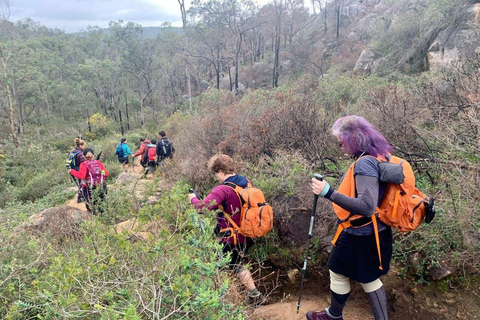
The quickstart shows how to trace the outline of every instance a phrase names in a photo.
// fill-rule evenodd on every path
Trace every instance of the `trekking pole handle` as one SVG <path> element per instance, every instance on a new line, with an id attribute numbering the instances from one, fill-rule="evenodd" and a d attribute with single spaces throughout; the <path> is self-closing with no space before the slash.
<path id="1" fill-rule="evenodd" d="M 310 221 L 309 233 L 308 234 L 309 238 L 313 237 L 313 232 L 314 218 L 316 210 L 318 199 L 319 195 L 315 194 L 313 205 L 312 213 Z M 314 174 L 313 177 L 318 180 L 321 181 L 323 181 L 323 176 L 320 174 Z"/>
<path id="2" fill-rule="evenodd" d="M 201 197 L 196 190 L 192 189 L 189 189 L 189 193 L 193 193 L 197 199 L 201 200 Z"/>

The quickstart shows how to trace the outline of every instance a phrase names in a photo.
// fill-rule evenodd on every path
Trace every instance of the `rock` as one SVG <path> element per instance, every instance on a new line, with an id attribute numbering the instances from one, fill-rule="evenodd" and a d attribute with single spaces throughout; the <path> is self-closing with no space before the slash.
<path id="1" fill-rule="evenodd" d="M 371 74 L 371 70 L 374 63 L 379 57 L 379 55 L 372 49 L 364 49 L 361 54 L 355 65 L 353 70 L 353 74 L 356 75 L 367 76 Z"/>
<path id="2" fill-rule="evenodd" d="M 19 227 L 19 228 L 37 232 L 40 233 L 47 233 L 53 237 L 76 237 L 81 234 L 80 225 L 83 222 L 91 219 L 91 213 L 78 210 L 72 207 L 66 206 L 60 207 L 48 208 L 41 212 L 33 215 Z"/>
<path id="3" fill-rule="evenodd" d="M 422 272 L 422 264 L 421 264 L 424 258 L 421 254 L 417 252 L 409 256 L 408 261 L 412 268 L 415 274 L 421 274 Z"/>
<path id="4" fill-rule="evenodd" d="M 442 261 L 440 261 L 438 267 L 434 267 L 430 268 L 429 273 L 430 278 L 435 281 L 438 281 L 443 279 L 452 274 L 452 272 L 448 266 Z"/>
<path id="5" fill-rule="evenodd" d="M 151 205 L 153 205 L 157 203 L 160 199 L 160 196 L 158 195 L 153 195 L 155 196 L 150 196 L 148 199 L 148 203 Z"/>
<path id="6" fill-rule="evenodd" d="M 129 234 L 130 234 L 132 240 L 139 239 L 144 240 L 148 240 L 151 236 L 150 232 L 139 231 L 139 224 L 137 220 L 133 220 L 127 220 L 117 224 L 115 228 L 117 233 L 120 233 L 125 232 Z"/>
<path id="7" fill-rule="evenodd" d="M 299 270 L 297 269 L 293 269 L 287 272 L 287 273 L 289 280 L 293 283 L 297 282 L 296 281 L 296 278 L 299 273 Z"/>
<path id="8" fill-rule="evenodd" d="M 341 12 L 342 17 L 347 18 L 348 18 L 350 22 L 357 20 L 364 16 L 367 10 L 365 6 L 357 2 L 353 3 L 353 4 L 345 6 L 342 7 Z"/>
<path id="9" fill-rule="evenodd" d="M 116 182 L 122 184 L 126 184 L 136 180 L 139 179 L 140 175 L 139 173 L 129 172 L 122 172 L 117 178 Z"/>
<path id="10" fill-rule="evenodd" d="M 427 55 L 429 70 L 438 70 L 445 66 L 453 64 L 458 62 L 469 56 L 473 56 L 475 52 L 480 46 L 480 37 L 478 37 L 480 12 L 480 3 L 475 3 L 465 7 L 457 20 L 444 30 L 440 32 L 430 46 Z"/>
<path id="11" fill-rule="evenodd" d="M 203 90 L 207 90 L 211 85 L 210 84 L 207 80 L 201 80 L 200 84 L 200 88 Z M 188 101 L 188 97 L 187 95 L 187 99 Z"/>
<path id="12" fill-rule="evenodd" d="M 389 25 L 389 21 L 380 14 L 374 13 L 370 13 L 358 21 L 355 28 L 348 34 L 348 38 L 355 41 L 366 41 L 370 39 L 375 34 L 380 32 L 384 32 L 388 29 Z"/>

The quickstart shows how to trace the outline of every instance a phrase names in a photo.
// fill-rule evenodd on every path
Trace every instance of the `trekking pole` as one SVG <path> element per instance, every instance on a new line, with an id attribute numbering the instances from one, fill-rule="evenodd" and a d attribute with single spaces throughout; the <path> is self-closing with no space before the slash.
<path id="1" fill-rule="evenodd" d="M 311 239 L 313 236 L 313 227 L 317 204 L 319 196 L 319 195 L 315 194 L 314 199 L 310 222 L 309 230 L 308 235 L 308 240 L 306 252 L 303 266 L 302 271 L 302 278 L 299 291 L 299 296 L 297 304 L 297 314 L 299 313 L 299 309 L 301 305 L 301 301 L 303 290 L 303 285 L 307 267 L 308 256 L 310 245 Z M 314 174 L 314 178 L 315 178 L 320 181 L 322 181 L 323 180 L 323 176 L 319 174 Z"/>
<path id="2" fill-rule="evenodd" d="M 205 235 L 204 223 L 203 222 L 200 218 L 200 213 L 197 212 L 197 219 L 198 223 L 203 234 Z M 193 193 L 196 197 L 196 198 L 200 200 L 202 198 L 195 189 L 191 189 L 190 188 L 189 193 Z"/>

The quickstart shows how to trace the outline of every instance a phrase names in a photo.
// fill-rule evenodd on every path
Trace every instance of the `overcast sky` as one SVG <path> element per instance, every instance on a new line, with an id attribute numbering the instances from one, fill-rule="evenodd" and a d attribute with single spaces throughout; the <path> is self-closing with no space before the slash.
<path id="1" fill-rule="evenodd" d="M 144 26 L 159 26 L 165 22 L 170 22 L 176 26 L 181 26 L 181 18 L 178 0 L 10 0 L 10 21 L 16 21 L 28 17 L 50 28 L 57 28 L 69 32 L 74 32 L 86 29 L 88 25 L 108 28 L 108 21 L 115 21 L 119 20 L 136 22 Z M 265 4 L 274 0 L 255 0 L 260 4 Z M 190 0 L 185 0 L 188 5 Z"/>

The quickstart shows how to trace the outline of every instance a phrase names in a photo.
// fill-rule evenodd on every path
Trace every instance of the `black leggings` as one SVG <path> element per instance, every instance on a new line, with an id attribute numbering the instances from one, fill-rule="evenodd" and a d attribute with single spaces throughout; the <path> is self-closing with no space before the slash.
<path id="1" fill-rule="evenodd" d="M 237 274 L 243 270 L 243 265 L 246 260 L 246 255 L 248 251 L 254 244 L 254 240 L 249 238 L 245 243 L 241 243 L 236 245 L 236 246 L 232 244 L 226 243 L 223 244 L 222 253 L 224 256 L 230 252 L 231 254 L 231 259 L 229 263 L 229 269 L 234 270 Z"/>

